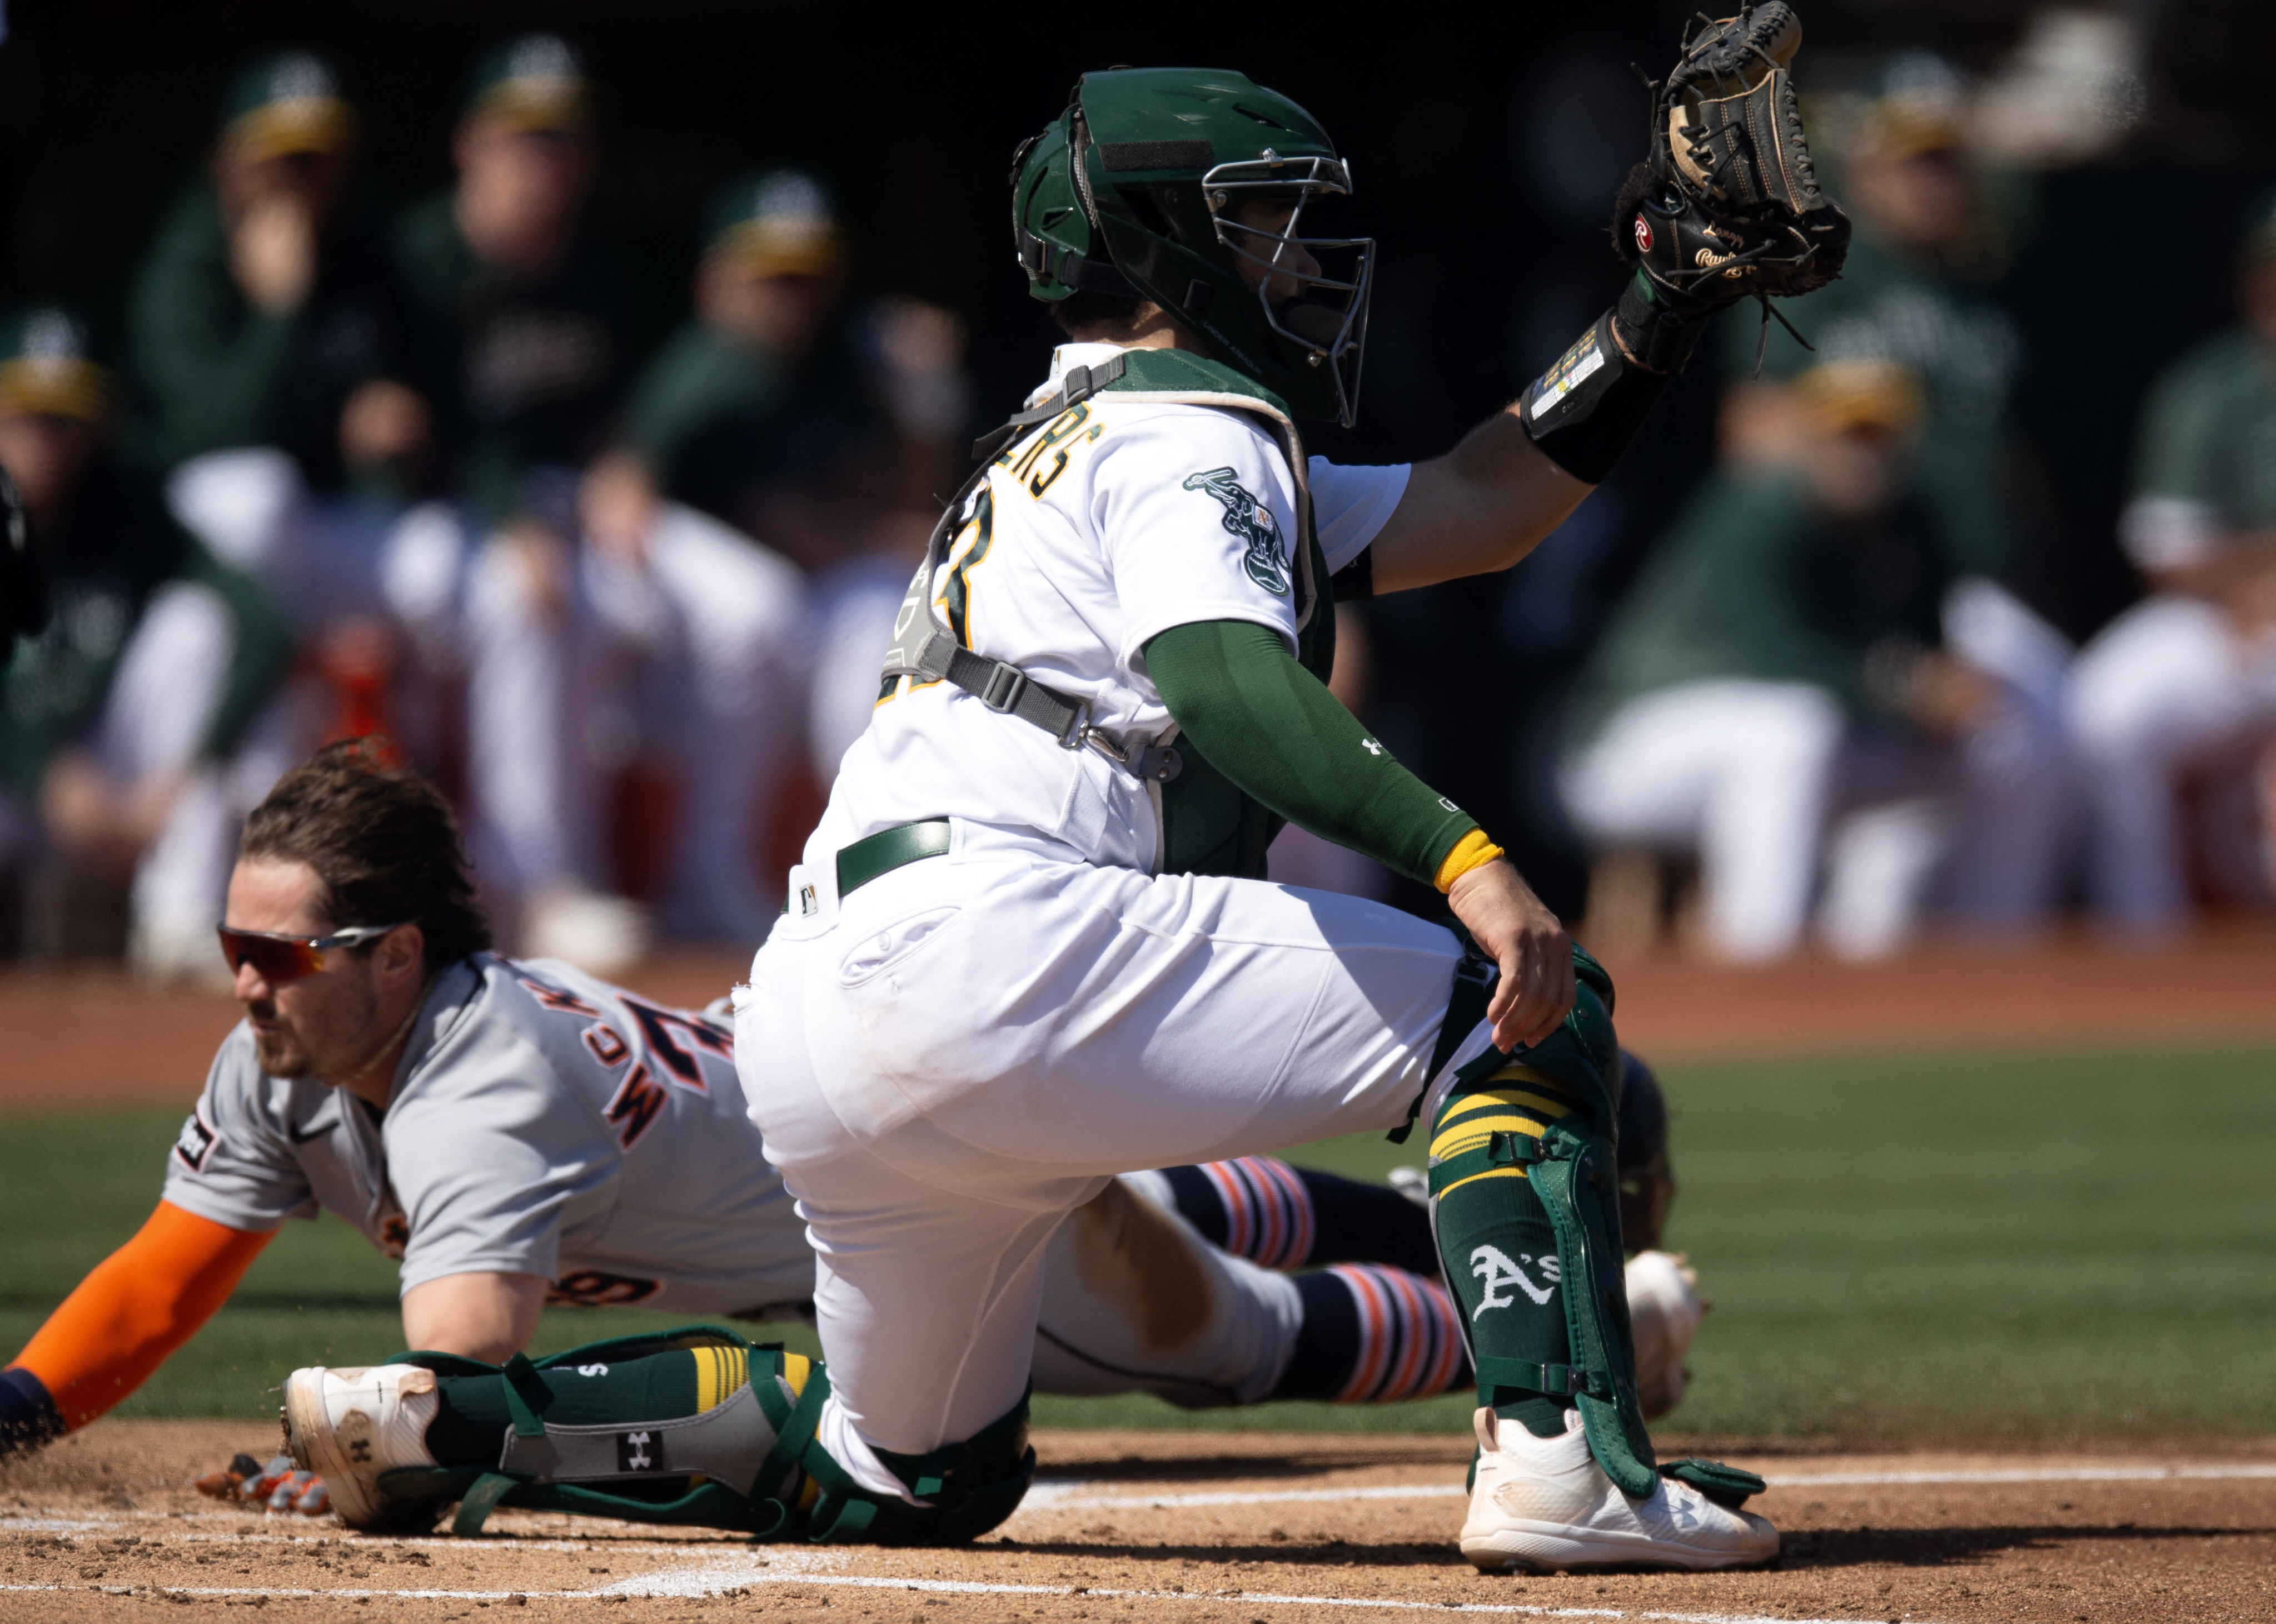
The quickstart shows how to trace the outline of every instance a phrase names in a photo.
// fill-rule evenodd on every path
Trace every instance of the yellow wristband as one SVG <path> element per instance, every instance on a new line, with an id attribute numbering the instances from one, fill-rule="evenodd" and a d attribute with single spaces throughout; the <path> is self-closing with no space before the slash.
<path id="1" fill-rule="evenodd" d="M 1448 892 L 1454 880 L 1463 874 L 1504 855 L 1504 850 L 1490 839 L 1481 829 L 1473 828 L 1448 853 L 1438 868 L 1433 883 L 1441 893 Z"/>

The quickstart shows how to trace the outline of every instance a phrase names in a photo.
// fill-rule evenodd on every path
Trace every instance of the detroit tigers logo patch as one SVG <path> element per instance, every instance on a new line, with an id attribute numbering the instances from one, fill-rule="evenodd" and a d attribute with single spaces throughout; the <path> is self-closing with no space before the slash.
<path id="1" fill-rule="evenodd" d="M 1224 505 L 1221 523 L 1227 532 L 1245 543 L 1244 571 L 1259 587 L 1276 596 L 1288 594 L 1291 585 L 1286 558 L 1274 515 L 1257 497 L 1237 482 L 1235 470 L 1229 467 L 1188 475 L 1183 482 L 1184 489 L 1206 493 Z"/>
<path id="2" fill-rule="evenodd" d="M 193 1172 L 202 1172 L 217 1141 L 217 1133 L 204 1121 L 198 1112 L 193 1111 L 182 1126 L 173 1148 L 173 1153 L 184 1165 Z"/>

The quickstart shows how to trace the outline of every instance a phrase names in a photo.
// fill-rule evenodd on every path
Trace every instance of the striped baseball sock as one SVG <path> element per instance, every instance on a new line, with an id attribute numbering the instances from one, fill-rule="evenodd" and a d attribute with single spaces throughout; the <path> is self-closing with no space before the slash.
<path id="1" fill-rule="evenodd" d="M 1303 1266 L 1313 1252 L 1317 1218 L 1311 1195 L 1298 1170 L 1276 1157 L 1256 1156 L 1165 1170 L 1179 1210 L 1210 1241 L 1225 1250 L 1269 1269 L 1289 1270 Z"/>
<path id="2" fill-rule="evenodd" d="M 1446 1278 L 1464 1319 L 1473 1354 L 1545 1365 L 1566 1365 L 1571 1355 L 1556 1237 L 1545 1210 L 1521 1166 L 1500 1164 L 1462 1179 L 1437 1194 L 1432 1213 Z M 1430 1154 L 1434 1165 L 1485 1146 L 1498 1134 L 1538 1138 L 1546 1126 L 1579 1108 L 1572 1090 L 1536 1069 L 1513 1062 L 1472 1087 L 1448 1098 L 1434 1126 Z M 1500 1416 L 1520 1421 L 1539 1437 L 1561 1432 L 1570 1398 L 1498 1385 L 1481 1393 Z"/>
<path id="3" fill-rule="evenodd" d="M 1304 1313 L 1294 1355 L 1271 1397 L 1309 1398 L 1343 1403 L 1377 1403 L 1429 1396 L 1465 1385 L 1471 1377 L 1457 1311 L 1445 1287 L 1434 1279 L 1398 1269 L 1368 1264 L 1344 1264 L 1301 1276 L 1296 1282 Z"/>
<path id="4" fill-rule="evenodd" d="M 1426 1213 L 1395 1190 L 1261 1156 L 1231 1161 L 1165 1169 L 1178 1210 L 1212 1243 L 1266 1267 L 1287 1270 L 1339 1263 L 1371 1263 L 1430 1276 L 1438 1270 L 1438 1254 Z"/>

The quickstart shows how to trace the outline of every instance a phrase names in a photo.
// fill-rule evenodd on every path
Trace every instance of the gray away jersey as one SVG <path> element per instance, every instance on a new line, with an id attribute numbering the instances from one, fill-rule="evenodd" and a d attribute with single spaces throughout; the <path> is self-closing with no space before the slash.
<path id="1" fill-rule="evenodd" d="M 402 1263 L 402 1288 L 467 1271 L 523 1272 L 549 1279 L 554 1301 L 641 1305 L 674 1313 L 768 1317 L 759 1310 L 802 1307 L 813 1294 L 815 1264 L 800 1222 L 748 1119 L 725 1023 L 654 1004 L 555 960 L 518 961 L 483 952 L 444 971 L 423 1003 L 383 1116 L 353 1096 L 316 1081 L 269 1078 L 258 1067 L 250 1028 L 240 1022 L 219 1049 L 201 1097 L 169 1158 L 166 1201 L 237 1230 L 272 1231 L 287 1219 L 334 1211 Z"/>

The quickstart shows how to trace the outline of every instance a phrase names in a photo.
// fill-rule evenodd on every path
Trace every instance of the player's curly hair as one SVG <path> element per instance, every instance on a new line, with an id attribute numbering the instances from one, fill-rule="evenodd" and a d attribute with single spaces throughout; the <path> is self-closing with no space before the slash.
<path id="1" fill-rule="evenodd" d="M 455 816 L 443 795 L 414 770 L 390 763 L 386 740 L 368 737 L 330 744 L 284 776 L 247 819 L 239 843 L 239 858 L 306 862 L 325 887 L 325 913 L 336 929 L 415 921 L 423 930 L 425 962 L 430 971 L 492 946 L 491 924 L 474 890 Z"/>

